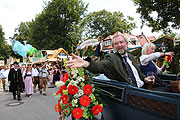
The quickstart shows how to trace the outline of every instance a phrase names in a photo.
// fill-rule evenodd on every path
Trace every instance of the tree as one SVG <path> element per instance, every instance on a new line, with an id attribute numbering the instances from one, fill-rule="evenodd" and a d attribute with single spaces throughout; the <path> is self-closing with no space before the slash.
<path id="1" fill-rule="evenodd" d="M 165 32 L 170 32 L 171 30 L 171 28 L 178 29 L 180 28 L 180 1 L 178 0 L 133 0 L 133 1 L 138 8 L 137 9 L 137 13 L 140 13 L 142 21 L 142 27 L 145 23 L 148 26 L 153 28 L 152 31 L 152 32 L 155 31 L 163 30 Z M 158 14 L 157 15 L 157 16 L 154 15 Z"/>
<path id="2" fill-rule="evenodd" d="M 34 46 L 39 49 L 54 49 L 61 48 L 61 47 L 68 51 L 71 51 L 71 47 L 76 45 L 79 39 L 80 41 L 81 37 L 81 22 L 83 17 L 84 19 L 85 12 L 87 9 L 87 5 L 80 0 L 52 0 L 46 4 L 43 11 L 38 15 L 36 17 L 31 23 L 29 26 L 30 27 L 30 31 L 29 36 L 30 34 L 30 40 L 29 42 Z"/>
<path id="3" fill-rule="evenodd" d="M 6 43 L 4 35 L 6 34 L 3 32 L 3 29 L 1 25 L 0 26 L 0 58 L 7 59 L 10 55 L 12 51 L 11 48 L 11 46 Z"/>
<path id="4" fill-rule="evenodd" d="M 17 40 L 21 42 L 22 44 L 24 40 L 29 40 L 29 26 L 30 22 L 21 22 L 19 26 L 18 24 L 18 28 L 15 29 L 15 33 L 12 39 L 15 40 Z"/>
<path id="5" fill-rule="evenodd" d="M 136 27 L 135 23 L 132 21 L 135 19 L 131 18 L 133 17 L 127 16 L 127 20 L 125 19 L 123 14 L 120 12 L 114 12 L 112 13 L 104 9 L 104 10 L 99 11 L 88 14 L 84 21 L 84 23 L 86 26 L 86 31 L 88 32 L 85 32 L 86 37 L 90 37 L 91 38 L 95 36 L 97 39 L 97 36 L 101 35 L 104 38 L 118 31 L 122 32 L 123 33 L 130 33 L 132 29 Z"/>

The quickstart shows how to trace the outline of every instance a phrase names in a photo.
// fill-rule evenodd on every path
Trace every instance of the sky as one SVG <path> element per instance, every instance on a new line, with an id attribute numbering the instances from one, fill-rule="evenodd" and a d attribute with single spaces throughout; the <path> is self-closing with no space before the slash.
<path id="1" fill-rule="evenodd" d="M 16 28 L 18 28 L 18 25 L 22 22 L 26 22 L 30 21 L 35 18 L 37 14 L 41 13 L 42 9 L 43 11 L 44 2 L 46 2 L 49 0 L 0 0 L 0 25 L 2 25 L 3 30 L 5 33 L 5 37 L 8 42 L 9 37 L 13 37 L 15 29 Z M 88 10 L 88 12 L 92 12 L 97 11 L 104 9 L 105 9 L 111 12 L 118 11 L 122 12 L 125 16 L 129 16 L 134 17 L 134 18 L 136 22 L 137 28 L 132 31 L 132 34 L 135 35 L 139 35 L 143 32 L 147 37 L 149 36 L 153 36 L 157 37 L 162 34 L 160 33 L 155 32 L 153 33 L 151 32 L 151 28 L 147 27 L 147 26 L 140 29 L 141 23 L 140 16 L 137 12 L 136 14 L 136 8 L 133 3 L 132 0 L 83 0 L 83 2 L 88 3 L 89 3 Z"/>

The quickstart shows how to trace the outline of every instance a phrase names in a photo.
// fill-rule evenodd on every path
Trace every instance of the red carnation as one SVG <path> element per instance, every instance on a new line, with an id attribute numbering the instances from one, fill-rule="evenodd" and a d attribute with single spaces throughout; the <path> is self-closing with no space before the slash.
<path id="1" fill-rule="evenodd" d="M 86 94 L 88 95 L 92 93 L 92 86 L 88 84 L 86 84 L 83 89 L 85 95 Z"/>
<path id="2" fill-rule="evenodd" d="M 61 112 L 61 106 L 57 104 L 56 104 L 54 108 L 55 108 L 56 112 Z"/>
<path id="3" fill-rule="evenodd" d="M 80 104 L 85 107 L 86 107 L 90 104 L 91 100 L 87 95 L 83 95 L 80 99 Z"/>
<path id="4" fill-rule="evenodd" d="M 69 85 L 68 90 L 69 94 L 75 95 L 78 91 L 78 87 L 74 85 Z"/>
<path id="5" fill-rule="evenodd" d="M 62 79 L 63 82 L 66 82 L 69 78 L 69 77 L 68 73 L 65 73 L 63 78 Z"/>
<path id="6" fill-rule="evenodd" d="M 92 110 L 92 111 L 94 115 L 98 115 L 99 112 L 102 112 L 102 106 L 98 105 L 97 105 L 93 107 Z"/>
<path id="7" fill-rule="evenodd" d="M 63 90 L 67 90 L 67 87 L 65 85 L 61 86 L 61 88 L 57 91 L 59 91 L 58 95 L 59 93 L 63 94 Z M 56 94 L 57 96 L 57 93 Z"/>
<path id="8" fill-rule="evenodd" d="M 67 104 L 69 99 L 67 95 L 62 95 L 62 102 L 63 104 Z"/>
<path id="9" fill-rule="evenodd" d="M 83 110 L 80 108 L 74 108 L 72 112 L 73 117 L 76 119 L 80 119 L 81 118 L 83 114 Z"/>

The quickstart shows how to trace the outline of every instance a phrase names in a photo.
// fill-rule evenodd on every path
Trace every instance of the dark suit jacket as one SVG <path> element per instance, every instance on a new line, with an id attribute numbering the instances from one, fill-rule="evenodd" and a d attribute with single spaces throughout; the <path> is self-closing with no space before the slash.
<path id="1" fill-rule="evenodd" d="M 129 74 L 125 65 L 122 56 L 117 53 L 111 53 L 106 55 L 104 60 L 96 62 L 92 60 L 86 60 L 90 62 L 90 64 L 86 69 L 93 73 L 102 73 L 108 75 L 108 78 L 122 82 L 125 82 L 130 84 L 133 85 L 130 79 Z M 140 79 L 143 81 L 144 81 L 145 76 L 144 76 L 139 67 L 139 65 L 138 65 L 136 60 L 133 55 L 129 54 L 128 55 L 128 56 L 132 62 L 134 66 L 137 70 L 139 74 Z"/>
<path id="2" fill-rule="evenodd" d="M 17 90 L 22 92 L 23 84 L 22 76 L 21 71 L 20 69 L 17 69 L 17 73 L 16 73 L 14 68 L 10 69 L 10 71 L 8 77 L 8 81 L 11 81 L 10 86 L 10 92 L 14 92 L 17 91 Z"/>

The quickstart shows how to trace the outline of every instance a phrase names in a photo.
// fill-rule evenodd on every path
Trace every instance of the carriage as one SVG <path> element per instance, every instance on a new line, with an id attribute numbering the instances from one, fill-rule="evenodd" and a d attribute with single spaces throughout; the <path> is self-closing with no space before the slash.
<path id="1" fill-rule="evenodd" d="M 180 119 L 180 94 L 175 92 L 180 92 L 180 91 L 175 91 L 178 89 L 174 88 L 173 84 L 179 82 L 176 75 L 166 74 L 168 75 L 159 75 L 160 78 L 166 82 L 170 84 L 172 84 L 172 91 L 174 91 L 174 92 L 162 92 L 158 91 L 150 90 L 134 87 L 128 84 L 119 82 L 114 80 L 108 80 L 96 79 L 92 78 L 93 82 L 100 87 L 102 91 L 100 95 L 102 98 L 104 102 L 105 106 L 104 105 L 103 117 L 108 120 L 120 120 L 118 119 L 125 120 L 169 120 Z"/>

